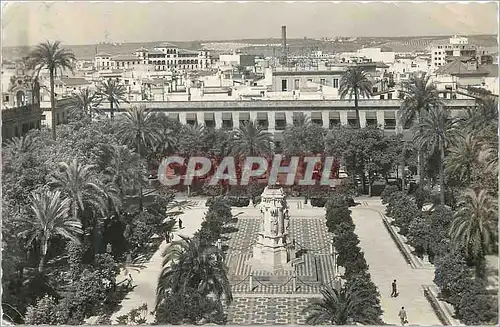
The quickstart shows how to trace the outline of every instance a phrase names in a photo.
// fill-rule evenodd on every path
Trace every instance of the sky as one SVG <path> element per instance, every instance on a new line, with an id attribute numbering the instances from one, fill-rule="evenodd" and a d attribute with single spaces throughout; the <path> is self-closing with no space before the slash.
<path id="1" fill-rule="evenodd" d="M 221 40 L 252 38 L 280 38 L 281 25 L 286 25 L 288 38 L 347 36 L 421 36 L 461 34 L 498 34 L 498 6 L 497 2 L 481 3 L 422 3 L 394 2 L 390 3 L 270 2 L 249 1 L 245 2 L 151 2 L 147 3 L 131 2 L 2 2 L 2 46 L 32 45 L 48 40 L 58 40 L 67 45 L 91 44 L 107 40 L 114 42 Z"/>

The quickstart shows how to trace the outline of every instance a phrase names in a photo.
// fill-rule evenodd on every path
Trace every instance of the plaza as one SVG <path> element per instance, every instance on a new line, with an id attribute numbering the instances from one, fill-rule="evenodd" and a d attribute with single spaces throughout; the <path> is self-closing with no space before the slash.
<path id="1" fill-rule="evenodd" d="M 249 284 L 250 267 L 246 263 L 251 256 L 251 249 L 257 237 L 259 210 L 251 206 L 244 208 L 232 208 L 233 215 L 238 215 L 237 232 L 228 235 L 229 239 L 224 245 L 228 247 L 227 262 L 234 300 L 228 310 L 228 324 L 305 324 L 305 315 L 302 311 L 311 299 L 320 297 L 319 289 L 333 281 L 334 260 L 330 250 L 330 236 L 325 225 L 325 208 L 315 208 L 303 203 L 304 199 L 290 199 L 291 234 L 300 248 L 306 251 L 304 264 L 297 267 L 297 276 L 310 277 L 295 282 L 295 291 L 292 286 L 291 273 L 284 272 L 282 278 L 274 282 L 263 276 L 254 276 L 252 290 Z M 422 286 L 433 284 L 434 271 L 429 269 L 413 269 L 404 259 L 382 222 L 385 207 L 381 203 L 379 198 L 356 198 L 358 206 L 350 208 L 362 249 L 365 254 L 371 276 L 380 292 L 384 323 L 399 324 L 398 312 L 401 306 L 406 306 L 410 324 L 421 325 L 442 325 L 424 294 Z M 154 296 L 161 267 L 162 259 L 161 254 L 167 246 L 164 242 L 161 247 L 144 269 L 131 272 L 137 286 L 121 304 L 121 309 L 112 316 L 117 317 L 144 303 L 148 303 L 148 308 L 154 308 Z M 176 240 L 180 235 L 191 236 L 199 227 L 207 210 L 202 199 L 195 199 L 194 207 L 185 211 L 181 217 L 185 228 L 176 233 Z M 390 298 L 391 282 L 397 278 L 400 295 L 396 298 Z M 151 314 L 147 320 L 151 322 L 155 319 Z"/>

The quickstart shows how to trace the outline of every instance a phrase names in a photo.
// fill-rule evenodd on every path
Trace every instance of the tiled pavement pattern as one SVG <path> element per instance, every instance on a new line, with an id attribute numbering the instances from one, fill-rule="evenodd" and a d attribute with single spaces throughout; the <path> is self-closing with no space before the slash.
<path id="1" fill-rule="evenodd" d="M 299 253 L 301 248 L 306 250 L 302 256 L 304 263 L 297 265 L 296 293 L 318 293 L 320 282 L 327 284 L 333 280 L 333 259 L 330 253 L 329 237 L 323 217 L 312 218 L 308 217 L 293 217 L 290 222 L 291 238 L 296 240 L 296 246 Z M 251 292 L 249 282 L 249 276 L 251 272 L 251 267 L 247 262 L 252 256 L 253 245 L 256 243 L 259 224 L 258 218 L 246 218 L 242 216 L 237 223 L 238 232 L 232 234 L 229 243 L 228 259 L 229 272 L 233 287 L 233 292 Z M 293 292 L 292 271 L 284 271 L 279 274 L 281 278 L 272 282 L 265 276 L 270 274 L 261 273 L 254 276 L 253 285 L 253 292 L 268 294 L 284 293 L 288 294 Z"/>
<path id="2" fill-rule="evenodd" d="M 229 324 L 239 324 L 243 325 L 254 324 L 272 324 L 276 325 L 297 324 L 305 324 L 305 315 L 301 312 L 307 305 L 310 300 L 309 298 L 289 298 L 283 297 L 273 298 L 259 297 L 255 298 L 241 297 L 235 298 L 228 316 Z"/>

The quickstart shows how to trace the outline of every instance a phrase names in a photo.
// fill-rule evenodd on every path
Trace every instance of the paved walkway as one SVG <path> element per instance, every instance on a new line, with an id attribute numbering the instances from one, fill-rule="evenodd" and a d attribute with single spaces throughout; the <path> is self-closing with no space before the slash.
<path id="1" fill-rule="evenodd" d="M 362 205 L 352 208 L 352 215 L 356 228 L 356 232 L 360 240 L 360 246 L 365 254 L 366 259 L 372 279 L 379 289 L 382 308 L 384 309 L 383 322 L 390 324 L 400 324 L 398 313 L 403 305 L 407 312 L 409 323 L 419 325 L 441 325 L 431 306 L 423 293 L 422 285 L 433 285 L 434 270 L 414 269 L 405 261 L 384 225 L 379 213 L 384 211 L 384 207 L 378 198 L 368 199 L 357 199 Z M 399 296 L 391 299 L 391 283 L 395 278 L 397 282 Z"/>
<path id="2" fill-rule="evenodd" d="M 121 308 L 111 316 L 111 323 L 116 324 L 116 318 L 122 315 L 127 315 L 131 310 L 140 306 L 145 302 L 148 306 L 148 312 L 154 309 L 156 298 L 156 290 L 158 278 L 162 268 L 162 263 L 163 259 L 162 255 L 167 247 L 165 240 L 161 245 L 159 249 L 145 266 L 146 267 L 138 271 L 129 269 L 129 273 L 133 276 L 133 285 L 137 286 L 131 291 L 121 303 Z M 200 227 L 207 208 L 198 207 L 186 210 L 180 217 L 183 222 L 183 229 L 175 233 L 174 240 L 180 240 L 179 235 L 191 237 Z M 154 322 L 154 316 L 149 314 L 147 318 L 149 324 Z"/>

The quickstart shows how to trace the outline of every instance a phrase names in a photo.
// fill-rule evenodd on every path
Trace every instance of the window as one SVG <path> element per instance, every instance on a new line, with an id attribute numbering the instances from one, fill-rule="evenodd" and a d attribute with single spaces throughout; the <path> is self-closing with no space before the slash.
<path id="1" fill-rule="evenodd" d="M 380 95 L 380 99 L 382 100 L 386 98 L 385 97 L 382 93 L 382 95 Z"/>
<path id="2" fill-rule="evenodd" d="M 378 87 L 373 87 L 372 89 L 372 93 L 377 93 L 378 91 Z"/>
<path id="3" fill-rule="evenodd" d="M 321 85 L 325 85 L 326 83 L 326 81 L 323 77 L 321 80 L 320 78 L 320 83 Z"/>
<path id="4" fill-rule="evenodd" d="M 278 130 L 284 130 L 286 127 L 286 120 L 280 119 L 276 119 L 275 122 L 275 129 Z"/>
<path id="5" fill-rule="evenodd" d="M 307 79 L 308 82 L 313 82 L 313 79 Z"/>
<path id="6" fill-rule="evenodd" d="M 233 128 L 233 124 L 232 120 L 223 120 L 222 123 L 222 128 L 225 129 L 231 129 Z"/>
<path id="7" fill-rule="evenodd" d="M 283 91 L 287 91 L 287 80 L 284 79 L 280 82 L 282 82 L 282 85 L 281 90 Z"/>
<path id="8" fill-rule="evenodd" d="M 339 80 L 337 79 L 333 79 L 333 86 L 334 88 L 338 88 L 339 86 Z"/>
<path id="9" fill-rule="evenodd" d="M 392 93 L 388 93 L 387 95 L 388 97 L 387 96 L 388 99 L 392 99 Z"/>
<path id="10" fill-rule="evenodd" d="M 340 125 L 340 121 L 339 119 L 331 118 L 329 120 L 329 127 L 332 128 Z"/>
<path id="11" fill-rule="evenodd" d="M 300 83 L 299 79 L 295 79 L 294 82 L 294 89 L 297 89 L 295 90 L 299 89 L 299 83 Z"/>

